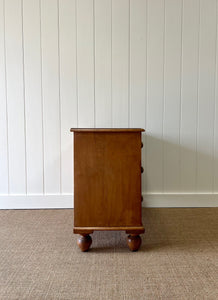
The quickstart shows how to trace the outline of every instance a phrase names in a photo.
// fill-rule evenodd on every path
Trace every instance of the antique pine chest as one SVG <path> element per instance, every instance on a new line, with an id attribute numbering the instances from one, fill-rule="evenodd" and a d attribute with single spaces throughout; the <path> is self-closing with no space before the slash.
<path id="1" fill-rule="evenodd" d="M 92 241 L 90 234 L 98 230 L 123 230 L 128 234 L 127 241 L 130 250 L 135 251 L 140 247 L 141 241 L 139 234 L 144 233 L 144 229 L 141 219 L 141 173 L 143 169 L 141 166 L 141 133 L 144 129 L 77 129 L 72 128 L 71 130 L 74 134 L 74 232 L 81 235 L 77 242 L 82 251 L 88 251 Z"/>

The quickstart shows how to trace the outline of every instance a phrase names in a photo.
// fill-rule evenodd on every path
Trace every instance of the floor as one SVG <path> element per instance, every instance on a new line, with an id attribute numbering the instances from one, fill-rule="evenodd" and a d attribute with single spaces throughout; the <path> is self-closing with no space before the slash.
<path id="1" fill-rule="evenodd" d="M 73 219 L 73 210 L 0 210 L 0 299 L 76 299 L 101 299 L 105 300 L 122 299 L 128 300 L 149 299 L 203 299 L 218 300 L 218 208 L 148 208 L 143 210 L 143 222 L 147 232 L 142 237 L 142 246 L 138 252 L 130 252 L 126 244 L 126 234 L 122 232 L 93 232 L 93 243 L 89 252 L 81 253 L 76 244 L 77 236 L 72 233 Z"/>

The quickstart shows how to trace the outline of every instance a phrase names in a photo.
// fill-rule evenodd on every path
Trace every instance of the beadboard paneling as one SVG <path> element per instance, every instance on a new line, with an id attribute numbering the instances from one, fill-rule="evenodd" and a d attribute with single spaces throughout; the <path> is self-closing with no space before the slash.
<path id="1" fill-rule="evenodd" d="M 216 37 L 216 65 L 215 84 L 215 98 L 214 117 L 214 145 L 213 164 L 213 190 L 214 192 L 218 192 L 218 99 L 218 58 L 217 60 L 218 54 L 218 29 L 216 32 L 217 36 Z M 216 14 L 218 14 L 218 4 L 217 7 Z M 217 25 L 218 27 L 218 23 L 217 21 Z"/>
<path id="2" fill-rule="evenodd" d="M 0 27 L 3 30 L 0 30 L 0 189 L 1 193 L 7 194 L 9 186 L 8 185 L 8 178 L 9 180 L 8 173 L 8 137 L 7 114 L 7 98 L 6 79 L 6 75 L 5 52 L 5 39 L 4 28 L 5 24 L 4 19 L 4 1 L 0 0 Z"/>
<path id="3" fill-rule="evenodd" d="M 94 15 L 95 13 L 95 33 L 94 31 L 95 39 L 95 127 L 112 127 L 112 107 L 111 103 L 112 99 L 112 51 L 111 47 L 112 37 L 112 4 L 110 0 L 95 0 Z"/>
<path id="4" fill-rule="evenodd" d="M 181 114 L 180 137 L 180 188 L 188 192 L 192 192 L 196 191 L 196 174 L 197 162 L 196 157 L 197 125 L 198 103 L 198 82 L 199 44 L 199 8 L 200 4 L 198 0 L 184 0 L 183 4 L 182 29 L 182 34 L 181 77 Z"/>
<path id="5" fill-rule="evenodd" d="M 8 161 L 9 183 L 9 193 L 26 193 L 27 189 L 26 158 L 26 133 L 25 110 L 24 77 L 24 64 L 23 41 L 23 18 L 22 20 L 23 13 L 22 0 L 9 0 L 5 2 L 5 27 L 4 25 L 5 33 L 5 59 L 6 67 L 7 103 L 8 149 Z M 3 73 L 4 69 L 2 69 Z"/>
<path id="6" fill-rule="evenodd" d="M 145 171 L 142 177 L 143 192 L 146 199 L 144 205 L 155 206 L 180 206 L 185 198 L 185 206 L 212 205 L 217 203 L 218 181 L 218 40 L 217 20 L 218 0 L 35 0 L 0 0 L 0 187 L 1 201 L 0 208 L 12 207 L 28 207 L 28 201 L 32 207 L 45 207 L 48 198 L 48 207 L 52 207 L 52 195 L 56 196 L 53 207 L 60 207 L 63 198 L 63 207 L 70 206 L 69 198 L 73 191 L 73 150 L 72 135 L 69 131 L 70 127 L 142 127 L 146 129 L 143 139 L 142 161 Z M 22 199 L 22 204 L 15 204 Z"/>
<path id="7" fill-rule="evenodd" d="M 41 66 L 41 55 L 40 51 L 41 47 L 40 36 L 40 2 L 33 0 L 23 0 L 23 31 L 24 39 L 23 43 L 24 51 L 24 66 L 25 98 L 25 102 L 26 142 L 26 154 L 27 176 L 27 194 L 43 193 L 44 186 L 43 179 L 43 134 L 42 105 Z"/>
<path id="8" fill-rule="evenodd" d="M 77 71 L 78 93 L 78 127 L 95 127 L 95 104 L 94 100 L 95 96 L 94 81 L 94 41 L 94 1 L 92 0 L 89 1 L 85 0 L 77 0 Z"/>
<path id="9" fill-rule="evenodd" d="M 112 0 L 112 127 L 129 127 L 129 21 L 130 23 L 129 14 L 129 1 L 123 0 Z"/>
<path id="10" fill-rule="evenodd" d="M 68 129 L 72 127 L 77 127 L 78 121 L 78 115 L 77 110 L 78 106 L 77 99 L 77 75 L 76 50 L 76 0 L 63 0 L 59 2 L 59 33 L 60 77 L 60 110 L 61 142 L 61 191 L 63 194 L 68 193 L 72 193 L 73 189 L 72 184 L 73 180 L 72 163 L 73 165 L 72 148 L 72 135 Z"/>
<path id="11" fill-rule="evenodd" d="M 59 16 L 58 1 L 48 0 L 43 0 L 41 3 L 41 37 L 42 71 L 42 89 L 43 111 L 43 128 L 44 160 L 44 193 L 61 193 L 61 160 L 60 127 L 60 76 L 59 53 Z"/>
<path id="12" fill-rule="evenodd" d="M 138 0 L 134 1 L 130 1 L 130 52 L 129 87 L 129 99 L 130 103 L 129 108 L 129 126 L 131 127 L 146 128 L 146 107 L 147 99 L 146 95 L 147 91 L 147 72 L 146 74 L 147 66 L 147 2 L 143 0 Z M 142 137 L 142 141 L 144 146 L 142 153 L 142 165 L 146 170 L 146 148 L 145 146 L 146 142 L 145 135 L 143 132 Z M 142 176 L 142 187 L 143 191 L 146 188 L 145 183 L 145 172 Z"/>
<path id="13" fill-rule="evenodd" d="M 146 1 L 142 0 L 130 1 L 130 55 L 129 86 L 130 111 L 129 114 L 130 115 L 129 126 L 132 127 L 145 128 L 146 106 L 146 56 L 147 46 L 146 42 L 147 30 L 146 14 L 147 12 L 146 5 Z"/>
<path id="14" fill-rule="evenodd" d="M 213 160 L 214 130 L 214 122 L 215 100 L 215 80 L 216 58 L 216 32 L 217 20 L 216 7 L 217 1 L 213 0 L 209 1 L 205 0 L 200 0 L 200 7 L 199 42 L 199 57 L 198 98 L 197 143 L 197 172 L 196 176 L 197 186 L 197 191 L 200 192 L 211 191 L 213 188 Z"/>
<path id="15" fill-rule="evenodd" d="M 182 1 L 178 0 L 165 0 L 165 31 L 164 54 L 164 95 L 163 104 L 164 108 L 163 117 L 163 138 L 164 142 L 163 153 L 163 191 L 169 191 L 176 192 L 180 190 L 180 150 L 177 146 L 180 142 L 180 125 L 181 103 L 181 50 L 182 28 Z M 171 145 L 175 143 L 175 147 Z"/>
<path id="16" fill-rule="evenodd" d="M 165 12 L 164 1 L 158 0 L 148 1 L 147 10 L 147 77 L 147 99 L 146 122 L 147 140 L 146 147 L 146 186 L 149 191 L 163 192 L 163 150 L 164 146 L 162 138 L 163 138 L 163 125 L 164 103 L 164 54 L 165 20 Z"/>

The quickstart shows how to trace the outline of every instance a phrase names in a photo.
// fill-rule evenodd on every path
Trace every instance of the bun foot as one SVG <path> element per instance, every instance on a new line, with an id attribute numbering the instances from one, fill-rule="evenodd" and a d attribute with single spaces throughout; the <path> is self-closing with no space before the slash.
<path id="1" fill-rule="evenodd" d="M 80 235 L 82 236 L 77 239 L 77 244 L 81 250 L 82 251 L 84 252 L 89 250 L 89 246 L 90 247 L 92 243 L 92 239 L 90 235 L 88 234 L 83 234 L 85 235 Z"/>
<path id="2" fill-rule="evenodd" d="M 132 251 L 136 251 L 140 248 L 141 242 L 141 237 L 138 235 L 131 234 L 129 235 L 128 235 L 127 239 L 127 243 L 130 250 Z"/>

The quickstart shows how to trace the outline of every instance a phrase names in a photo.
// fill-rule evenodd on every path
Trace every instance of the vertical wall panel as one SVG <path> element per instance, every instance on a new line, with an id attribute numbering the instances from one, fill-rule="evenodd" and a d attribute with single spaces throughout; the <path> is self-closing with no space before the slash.
<path id="1" fill-rule="evenodd" d="M 199 95 L 198 100 L 198 124 L 197 147 L 198 154 L 197 155 L 197 188 L 198 192 L 207 192 L 212 190 L 213 184 L 213 169 L 214 129 L 214 108 L 215 99 L 214 95 L 215 89 L 215 76 L 216 34 L 216 1 L 214 0 L 209 1 L 205 0 L 201 0 L 200 11 L 200 32 L 199 55 L 199 84 L 198 91 Z"/>
<path id="2" fill-rule="evenodd" d="M 23 73 L 23 57 L 22 34 L 22 4 L 21 0 L 7 0 L 5 3 L 5 32 L 6 52 L 7 96 L 8 118 L 8 139 L 9 147 L 8 151 L 9 159 L 9 175 L 10 173 L 9 183 L 10 193 L 14 194 L 26 193 L 26 173 L 25 150 L 25 109 Z"/>
<path id="3" fill-rule="evenodd" d="M 111 0 L 95 0 L 95 97 L 96 127 L 111 127 L 112 123 L 111 100 L 111 46 Z"/>
<path id="4" fill-rule="evenodd" d="M 152 192 L 163 192 L 163 154 L 162 150 L 163 146 L 162 140 L 163 120 L 163 94 L 164 84 L 163 86 L 164 78 L 164 12 L 164 0 L 148 0 L 148 20 L 147 43 L 147 128 L 146 148 L 147 154 L 146 169 L 147 191 Z"/>
<path id="5" fill-rule="evenodd" d="M 76 68 L 76 5 L 75 0 L 62 0 L 58 2 L 60 7 L 59 16 L 60 44 L 60 89 L 61 111 L 61 173 L 62 193 L 72 193 L 72 181 L 73 183 L 72 172 L 73 165 L 72 156 L 72 133 L 70 133 L 70 127 L 77 127 L 77 99 Z"/>
<path id="6" fill-rule="evenodd" d="M 138 0 L 134 1 L 130 1 L 130 65 L 129 76 L 130 80 L 129 84 L 130 92 L 130 110 L 129 114 L 130 114 L 129 126 L 137 128 L 145 128 L 146 124 L 146 100 L 147 102 L 146 93 L 147 83 L 146 79 L 147 61 L 147 45 L 146 41 L 147 37 L 147 0 Z M 142 165 L 146 170 L 145 157 L 146 148 L 145 145 L 145 133 L 142 134 L 142 139 L 144 146 L 142 149 Z M 145 190 L 145 172 L 142 176 L 142 189 Z"/>
<path id="7" fill-rule="evenodd" d="M 217 17 L 216 34 L 216 64 L 215 83 L 215 98 L 214 121 L 214 151 L 213 164 L 214 170 L 213 175 L 214 173 L 213 184 L 213 191 L 214 193 L 218 193 L 218 19 Z M 218 2 L 217 4 L 216 15 L 218 15 Z"/>
<path id="8" fill-rule="evenodd" d="M 142 154 L 142 160 L 145 171 L 142 178 L 143 191 L 150 193 L 207 193 L 218 192 L 218 41 L 217 18 L 218 0 L 17 0 L 0 0 L 0 194 L 42 194 L 67 194 L 73 191 L 72 135 L 69 131 L 70 127 L 144 127 L 147 135 L 143 135 L 144 146 Z"/>
<path id="9" fill-rule="evenodd" d="M 146 0 L 137 0 L 130 2 L 130 127 L 143 128 L 145 127 L 146 95 L 146 49 L 147 51 L 146 42 Z"/>
<path id="10" fill-rule="evenodd" d="M 8 192 L 8 157 L 7 128 L 7 107 L 6 88 L 5 55 L 5 46 L 4 19 L 4 0 L 0 0 L 0 194 L 7 194 Z"/>
<path id="11" fill-rule="evenodd" d="M 112 0 L 112 123 L 113 127 L 129 127 L 129 1 L 123 0 Z"/>
<path id="12" fill-rule="evenodd" d="M 164 171 L 163 175 L 164 185 L 164 190 L 171 192 L 180 191 L 180 151 L 179 147 L 180 137 L 180 118 L 181 86 L 180 84 L 181 80 L 181 28 L 182 4 L 182 0 L 165 0 L 165 51 L 164 49 L 165 56 L 164 85 L 164 121 L 163 125 L 164 153 Z"/>
<path id="13" fill-rule="evenodd" d="M 78 77 L 78 127 L 94 127 L 95 123 L 94 102 L 94 18 L 93 20 L 94 13 L 94 9 L 93 0 L 77 0 L 77 55 Z"/>
<path id="14" fill-rule="evenodd" d="M 39 0 L 23 0 L 23 22 L 24 44 L 24 67 L 25 89 L 26 127 L 26 149 L 27 171 L 27 193 L 32 194 L 43 193 L 43 147 L 42 122 L 41 81 L 41 76 L 40 33 L 40 4 Z"/>
<path id="15" fill-rule="evenodd" d="M 44 135 L 44 159 L 45 193 L 60 193 L 60 117 L 59 88 L 59 61 L 58 38 L 58 2 L 53 0 L 43 0 L 41 3 L 41 28 L 42 50 L 42 79 L 43 113 Z"/>
<path id="16" fill-rule="evenodd" d="M 181 123 L 180 134 L 181 174 L 181 190 L 187 192 L 191 192 L 195 191 L 196 181 L 196 144 L 197 122 L 198 80 L 198 61 L 199 31 L 199 0 L 184 0 L 183 13 L 182 58 L 181 94 Z"/>

